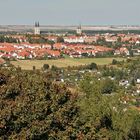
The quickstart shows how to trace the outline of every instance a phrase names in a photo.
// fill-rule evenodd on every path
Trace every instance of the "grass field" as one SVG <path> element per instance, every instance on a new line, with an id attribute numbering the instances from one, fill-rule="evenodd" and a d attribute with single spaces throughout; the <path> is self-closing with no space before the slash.
<path id="1" fill-rule="evenodd" d="M 123 58 L 88 58 L 78 59 L 68 58 L 64 58 L 66 59 L 50 60 L 23 60 L 11 61 L 11 65 L 12 64 L 17 67 L 20 66 L 22 69 L 27 70 L 32 70 L 33 66 L 37 67 L 36 68 L 36 69 L 40 69 L 42 68 L 44 64 L 49 64 L 50 66 L 54 65 L 58 67 L 62 67 L 75 66 L 89 64 L 93 62 L 99 65 L 104 65 L 109 64 L 111 63 L 113 59 L 115 59 L 119 61 L 121 61 L 125 59 Z"/>

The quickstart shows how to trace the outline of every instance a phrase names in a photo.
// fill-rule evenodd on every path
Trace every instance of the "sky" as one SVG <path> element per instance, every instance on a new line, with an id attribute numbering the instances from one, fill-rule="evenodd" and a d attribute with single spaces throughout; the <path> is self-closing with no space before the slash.
<path id="1" fill-rule="evenodd" d="M 41 25 L 76 25 L 80 24 L 85 25 L 140 25 L 140 0 L 0 0 L 0 25 L 30 25 L 34 24 L 35 21 L 39 21 Z"/>

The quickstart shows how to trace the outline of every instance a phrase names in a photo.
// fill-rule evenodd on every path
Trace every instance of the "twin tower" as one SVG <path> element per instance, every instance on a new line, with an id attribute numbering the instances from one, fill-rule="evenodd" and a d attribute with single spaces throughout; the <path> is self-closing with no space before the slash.
<path id="1" fill-rule="evenodd" d="M 39 22 L 35 22 L 34 33 L 36 35 L 40 35 L 40 27 Z"/>

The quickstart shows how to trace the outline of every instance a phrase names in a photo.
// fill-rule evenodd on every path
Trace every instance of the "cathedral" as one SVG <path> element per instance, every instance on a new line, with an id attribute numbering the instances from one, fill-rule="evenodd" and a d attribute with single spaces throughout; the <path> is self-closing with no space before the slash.
<path id="1" fill-rule="evenodd" d="M 83 34 L 82 33 L 82 29 L 80 24 L 76 30 L 76 33 L 79 35 Z"/>
<path id="2" fill-rule="evenodd" d="M 36 35 L 40 35 L 40 27 L 39 22 L 35 22 L 34 33 Z"/>

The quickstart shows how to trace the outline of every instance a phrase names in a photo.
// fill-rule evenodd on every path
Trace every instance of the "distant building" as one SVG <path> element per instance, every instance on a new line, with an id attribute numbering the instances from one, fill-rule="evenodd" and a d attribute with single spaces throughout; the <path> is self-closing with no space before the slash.
<path id="1" fill-rule="evenodd" d="M 84 43 L 84 37 L 80 36 L 67 36 L 69 37 L 64 37 L 64 42 L 71 43 Z"/>
<path id="2" fill-rule="evenodd" d="M 79 25 L 76 30 L 76 34 L 81 35 L 82 34 L 82 30 L 81 25 Z"/>
<path id="3" fill-rule="evenodd" d="M 36 35 L 40 35 L 40 27 L 39 22 L 35 22 L 34 33 Z"/>

